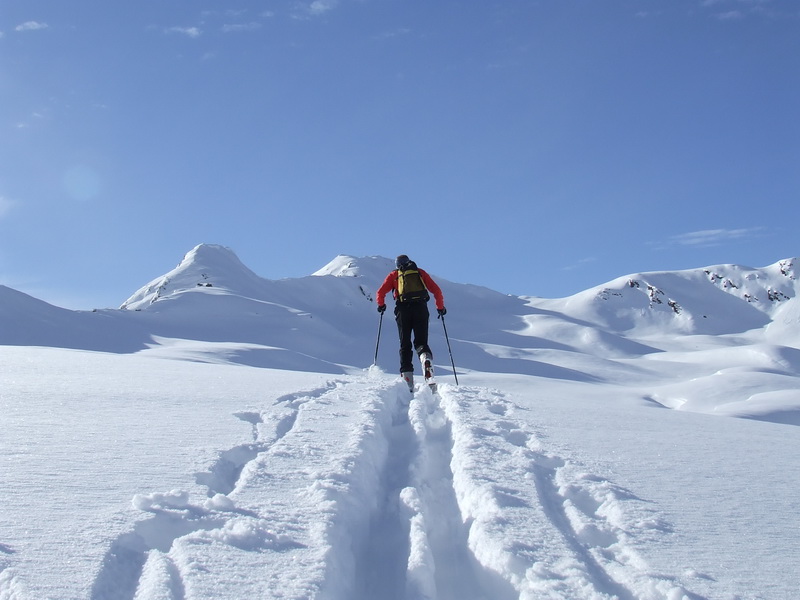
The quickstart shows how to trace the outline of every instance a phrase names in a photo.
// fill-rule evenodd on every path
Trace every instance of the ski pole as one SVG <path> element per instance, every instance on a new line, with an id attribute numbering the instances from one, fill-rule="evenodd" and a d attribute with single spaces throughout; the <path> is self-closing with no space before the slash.
<path id="1" fill-rule="evenodd" d="M 379 325 L 376 345 L 375 356 L 374 360 L 373 365 L 377 365 L 378 354 L 378 350 L 380 341 L 381 332 L 383 316 L 383 312 L 381 312 L 380 315 Z"/>
<path id="2" fill-rule="evenodd" d="M 440 315 L 442 322 L 445 336 L 449 352 L 455 380 L 456 385 L 458 385 L 458 381 L 454 361 L 445 323 L 444 315 Z"/>

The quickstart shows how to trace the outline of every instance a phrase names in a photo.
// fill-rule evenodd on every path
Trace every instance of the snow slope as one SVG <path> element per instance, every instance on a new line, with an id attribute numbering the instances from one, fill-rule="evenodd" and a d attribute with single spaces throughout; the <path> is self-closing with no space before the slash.
<path id="1" fill-rule="evenodd" d="M 392 322 L 386 318 L 378 363 L 370 369 L 378 328 L 373 293 L 392 265 L 388 259 L 340 257 L 306 278 L 272 281 L 257 277 L 227 248 L 201 244 L 172 271 L 141 288 L 118 310 L 66 311 L 0 286 L 0 403 L 4 420 L 0 448 L 3 509 L 0 513 L 0 599 L 384 598 L 388 599 L 635 598 L 792 598 L 800 587 L 796 538 L 800 519 L 793 485 L 800 473 L 800 406 L 797 287 L 792 259 L 759 270 L 725 265 L 690 271 L 631 275 L 565 299 L 517 298 L 435 277 L 445 292 L 448 328 L 461 386 L 454 386 L 441 328 L 431 319 L 440 395 L 423 388 L 411 396 L 394 375 L 397 345 Z"/>

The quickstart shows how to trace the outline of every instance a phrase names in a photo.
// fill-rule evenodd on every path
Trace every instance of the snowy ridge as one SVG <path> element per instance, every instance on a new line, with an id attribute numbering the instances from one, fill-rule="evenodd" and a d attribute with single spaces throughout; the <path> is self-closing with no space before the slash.
<path id="1" fill-rule="evenodd" d="M 394 262 L 387 258 L 374 256 L 359 258 L 347 255 L 340 255 L 322 268 L 311 275 L 321 277 L 327 276 L 338 277 L 358 277 L 366 279 L 371 285 L 378 281 L 382 281 L 388 272 L 395 268 Z"/>
<path id="2" fill-rule="evenodd" d="M 230 248 L 211 244 L 201 244 L 189 251 L 175 269 L 143 286 L 122 304 L 121 309 L 140 309 L 156 302 L 188 292 L 205 291 L 215 287 L 227 291 L 232 291 L 245 296 L 258 296 L 265 286 L 266 281 L 259 277 L 244 265 Z"/>
<path id="3" fill-rule="evenodd" d="M 665 330 L 683 334 L 715 334 L 734 333 L 765 326 L 787 305 L 795 305 L 800 284 L 795 275 L 796 259 L 786 259 L 762 269 L 756 269 L 734 265 L 723 265 L 683 271 L 643 273 L 621 277 L 604 285 L 589 289 L 564 300 L 535 302 L 539 306 L 553 308 L 568 316 L 584 319 L 611 331 L 628 333 L 634 337 L 664 334 Z"/>

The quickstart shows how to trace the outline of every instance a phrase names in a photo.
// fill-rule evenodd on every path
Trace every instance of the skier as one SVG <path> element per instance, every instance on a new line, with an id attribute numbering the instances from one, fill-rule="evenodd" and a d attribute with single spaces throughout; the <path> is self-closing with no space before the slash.
<path id="1" fill-rule="evenodd" d="M 444 316 L 446 312 L 442 291 L 429 275 L 405 255 L 399 255 L 396 260 L 396 270 L 389 273 L 378 290 L 376 298 L 378 312 L 382 314 L 386 309 L 385 298 L 390 289 L 396 302 L 394 311 L 400 339 L 400 374 L 413 392 L 413 352 L 415 349 L 420 359 L 426 383 L 435 391 L 435 384 L 433 380 L 432 353 L 428 343 L 429 313 L 427 303 L 430 297 L 428 291 L 433 294 L 439 316 Z"/>

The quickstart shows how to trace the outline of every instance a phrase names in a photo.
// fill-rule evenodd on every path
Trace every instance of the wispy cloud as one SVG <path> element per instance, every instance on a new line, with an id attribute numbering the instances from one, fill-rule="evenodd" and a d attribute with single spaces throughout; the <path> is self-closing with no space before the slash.
<path id="1" fill-rule="evenodd" d="M 28 21 L 15 27 L 15 31 L 20 32 L 36 31 L 46 29 L 50 26 L 46 23 L 34 21 Z"/>
<path id="2" fill-rule="evenodd" d="M 310 14 L 315 15 L 320 15 L 325 13 L 335 8 L 338 4 L 338 0 L 315 0 L 309 5 L 309 10 Z"/>
<path id="3" fill-rule="evenodd" d="M 577 261 L 576 263 L 561 268 L 564 271 L 571 271 L 585 266 L 592 263 L 596 262 L 598 259 L 595 257 L 587 257 Z"/>
<path id="4" fill-rule="evenodd" d="M 733 11 L 729 11 L 717 14 L 716 17 L 721 20 L 736 20 L 744 18 L 744 14 L 740 11 L 736 10 L 731 10 Z"/>
<path id="5" fill-rule="evenodd" d="M 702 0 L 701 5 L 707 7 L 725 4 L 731 5 L 736 4 L 744 6 L 762 6 L 771 3 L 773 0 Z"/>
<path id="6" fill-rule="evenodd" d="M 196 38 L 202 35 L 202 31 L 197 27 L 184 27 L 176 26 L 164 29 L 164 32 L 168 34 L 179 34 L 184 35 L 191 38 Z"/>
<path id="7" fill-rule="evenodd" d="M 336 8 L 339 3 L 339 0 L 314 0 L 310 2 L 306 1 L 296 3 L 293 17 L 299 19 L 316 17 L 321 16 Z"/>
<path id="8" fill-rule="evenodd" d="M 776 7 L 772 0 L 702 0 L 699 4 L 703 7 L 713 11 L 713 17 L 719 20 L 726 21 L 732 21 L 744 19 L 750 15 L 758 15 L 770 17 L 779 17 L 787 15 L 786 11 Z"/>
<path id="9" fill-rule="evenodd" d="M 238 33 L 243 32 L 254 31 L 259 29 L 263 26 L 257 22 L 247 22 L 249 23 L 233 24 L 226 24 L 222 26 L 222 31 L 225 33 Z"/>
<path id="10" fill-rule="evenodd" d="M 692 246 L 701 247 L 716 246 L 735 241 L 757 237 L 764 232 L 764 227 L 756 227 L 752 228 L 730 229 L 713 229 L 690 232 L 673 236 L 667 240 L 669 245 Z"/>
<path id="11" fill-rule="evenodd" d="M 25 120 L 18 121 L 15 126 L 17 129 L 21 130 L 26 129 L 35 125 L 44 123 L 53 118 L 53 110 L 50 108 L 45 106 L 33 111 Z"/>
<path id="12" fill-rule="evenodd" d="M 248 11 L 245 9 L 228 9 L 226 10 L 205 10 L 201 11 L 201 16 L 203 19 L 212 18 L 224 18 L 237 19 L 243 17 Z"/>
<path id="13" fill-rule="evenodd" d="M 412 33 L 411 29 L 403 27 L 391 30 L 375 35 L 373 39 L 378 40 L 390 39 L 408 35 Z"/>

